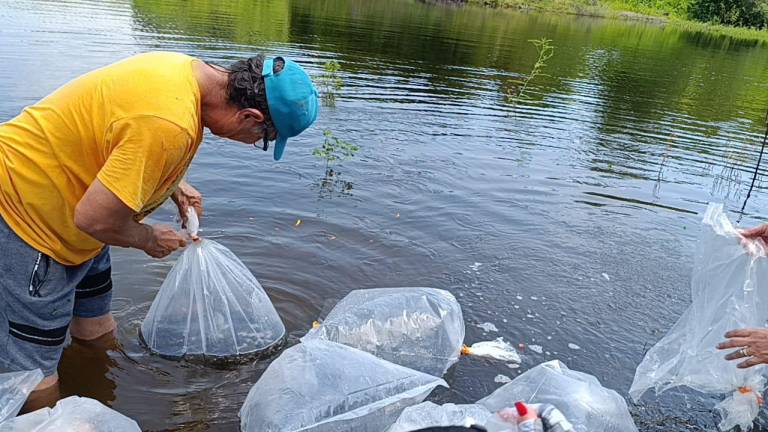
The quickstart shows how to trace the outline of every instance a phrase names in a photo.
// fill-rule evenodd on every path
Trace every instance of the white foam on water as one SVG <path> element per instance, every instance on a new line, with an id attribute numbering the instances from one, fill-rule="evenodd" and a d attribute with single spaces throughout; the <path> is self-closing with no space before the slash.
<path id="1" fill-rule="evenodd" d="M 510 377 L 500 374 L 494 378 L 494 382 L 499 383 L 504 383 L 504 384 L 508 383 L 512 381 Z"/>
<path id="2" fill-rule="evenodd" d="M 476 326 L 482 329 L 486 332 L 498 332 L 498 328 L 492 323 L 488 322 L 484 322 L 486 323 L 479 324 Z"/>

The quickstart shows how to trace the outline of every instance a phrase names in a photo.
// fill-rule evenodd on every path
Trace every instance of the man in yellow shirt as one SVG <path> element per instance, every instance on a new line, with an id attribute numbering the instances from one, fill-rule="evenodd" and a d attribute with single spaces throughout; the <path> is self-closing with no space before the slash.
<path id="1" fill-rule="evenodd" d="M 274 159 L 280 160 L 288 138 L 297 135 L 314 123 L 318 112 L 317 93 L 305 71 L 296 63 L 281 57 L 266 59 L 262 55 L 240 61 L 226 69 L 177 53 L 159 52 L 138 55 L 86 74 L 70 82 L 0 126 L 0 297 L 0 347 L 0 371 L 42 369 L 46 377 L 37 390 L 58 388 L 56 370 L 67 332 L 80 340 L 92 340 L 114 331 L 115 325 L 110 309 L 112 283 L 108 245 L 138 248 L 159 259 L 184 246 L 189 239 L 169 226 L 144 224 L 142 219 L 171 197 L 184 220 L 188 205 L 202 213 L 202 198 L 195 189 L 181 180 L 202 140 L 204 126 L 216 135 L 268 149 L 269 141 L 274 141 Z"/>

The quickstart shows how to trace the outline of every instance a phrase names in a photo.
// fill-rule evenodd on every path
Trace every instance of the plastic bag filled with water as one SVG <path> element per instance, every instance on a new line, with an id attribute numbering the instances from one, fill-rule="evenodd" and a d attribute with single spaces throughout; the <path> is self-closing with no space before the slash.
<path id="1" fill-rule="evenodd" d="M 302 340 L 321 339 L 336 342 L 362 350 L 394 363 L 436 376 L 442 376 L 448 368 L 458 360 L 465 335 L 465 330 L 461 308 L 453 295 L 445 290 L 430 288 L 378 288 L 352 291 L 336 305 L 319 326 L 310 330 Z"/>
<path id="2" fill-rule="evenodd" d="M 286 350 L 271 364 L 250 391 L 240 411 L 241 426 L 242 432 L 290 432 L 294 431 L 313 432 L 382 432 L 394 422 L 405 407 L 419 403 L 438 385 L 448 386 L 439 378 L 383 360 L 363 351 L 323 340 L 309 340 Z"/>
<path id="3" fill-rule="evenodd" d="M 758 398 L 765 386 L 763 365 L 745 369 L 737 369 L 738 362 L 727 361 L 723 358 L 727 352 L 717 350 L 716 345 L 723 340 L 726 331 L 748 327 L 763 327 L 768 316 L 768 262 L 763 242 L 744 239 L 728 219 L 721 204 L 710 204 L 704 217 L 696 251 L 691 286 L 692 303 L 664 338 L 650 349 L 637 369 L 629 395 L 637 401 L 650 388 L 659 393 L 676 386 L 685 386 L 705 393 L 730 395 L 717 406 L 722 418 L 719 427 L 725 431 L 738 425 L 744 430 L 750 430 L 759 409 Z"/>
<path id="4" fill-rule="evenodd" d="M 17 415 L 17 414 L 24 404 L 28 396 L 42 380 L 44 377 L 42 371 L 37 369 L 30 371 L 0 373 L 0 423 Z"/>
<path id="5" fill-rule="evenodd" d="M 187 246 L 165 279 L 141 326 L 142 339 L 153 352 L 173 358 L 185 357 L 212 359 L 258 353 L 272 347 L 282 340 L 285 330 L 284 326 L 269 298 L 257 280 L 244 264 L 227 248 L 213 240 L 203 239 Z M 197 217 L 194 210 L 188 213 L 192 234 L 196 235 Z"/>
<path id="6" fill-rule="evenodd" d="M 406 408 L 397 420 L 386 432 L 408 432 L 415 431 L 427 428 L 456 426 L 460 427 L 481 426 L 485 425 L 487 421 L 493 414 L 484 407 L 476 404 L 466 404 L 458 405 L 450 403 L 440 405 L 430 402 L 423 402 L 423 403 Z"/>
<path id="7" fill-rule="evenodd" d="M 142 432 L 135 421 L 106 406 L 95 400 L 76 396 L 71 396 L 57 402 L 53 408 L 44 408 L 15 418 L 0 424 L 0 431 L 5 432 Z"/>
<path id="8" fill-rule="evenodd" d="M 631 417 L 625 400 L 615 391 L 603 387 L 594 376 L 569 369 L 557 359 L 534 367 L 498 389 L 476 403 L 494 413 L 513 406 L 516 401 L 550 404 L 557 408 L 574 427 L 576 432 L 638 432 Z"/>
<path id="9" fill-rule="evenodd" d="M 457 430 L 465 428 L 476 427 L 472 430 L 483 430 L 489 432 L 506 432 L 531 431 L 531 424 L 524 428 L 518 425 L 516 408 L 511 407 L 507 408 L 505 413 L 493 413 L 483 406 L 478 404 L 471 404 L 457 405 L 450 403 L 442 405 L 437 405 L 431 402 L 425 402 L 406 408 L 395 423 L 386 432 L 434 431 L 436 427 L 442 430 Z M 534 408 L 542 418 L 547 431 L 554 432 L 574 432 L 573 426 L 554 406 L 546 404 L 526 404 L 530 408 Z M 533 427 L 537 432 L 542 430 L 537 427 Z"/>

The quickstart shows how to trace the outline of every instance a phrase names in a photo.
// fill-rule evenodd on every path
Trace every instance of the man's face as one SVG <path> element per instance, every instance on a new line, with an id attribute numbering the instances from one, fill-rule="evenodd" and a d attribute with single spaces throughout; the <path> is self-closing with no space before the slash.
<path id="1" fill-rule="evenodd" d="M 248 144 L 260 144 L 266 132 L 264 120 L 264 116 L 259 110 L 251 108 L 238 110 L 234 109 L 223 112 L 219 115 L 214 116 L 207 126 L 214 135 Z"/>

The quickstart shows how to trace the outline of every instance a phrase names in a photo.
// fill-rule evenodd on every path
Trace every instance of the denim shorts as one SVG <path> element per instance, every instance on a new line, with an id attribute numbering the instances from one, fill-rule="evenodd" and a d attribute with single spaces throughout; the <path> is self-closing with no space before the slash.
<path id="1" fill-rule="evenodd" d="M 14 233 L 0 216 L 0 372 L 41 369 L 46 376 L 54 374 L 61 356 L 72 316 L 89 318 L 102 316 L 110 312 L 112 293 L 111 264 L 108 246 L 104 248 L 98 256 L 80 265 L 66 267 L 28 245 Z"/>

